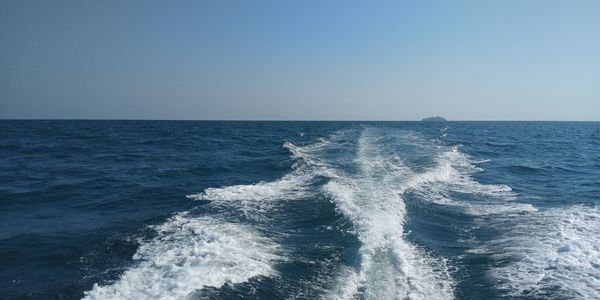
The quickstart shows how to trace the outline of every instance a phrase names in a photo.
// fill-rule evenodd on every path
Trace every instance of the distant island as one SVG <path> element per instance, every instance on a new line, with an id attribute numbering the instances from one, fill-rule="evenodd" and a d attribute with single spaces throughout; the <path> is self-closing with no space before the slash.
<path id="1" fill-rule="evenodd" d="M 440 122 L 447 121 L 446 119 L 440 116 L 435 116 L 433 117 L 423 118 L 422 121 L 427 122 Z"/>

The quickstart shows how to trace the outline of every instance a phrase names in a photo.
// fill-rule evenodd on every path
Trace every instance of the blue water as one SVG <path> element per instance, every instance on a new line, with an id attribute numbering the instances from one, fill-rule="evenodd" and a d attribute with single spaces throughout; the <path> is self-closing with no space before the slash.
<path id="1" fill-rule="evenodd" d="M 294 122 L 92 121 L 0 121 L 0 299 L 487 299 L 600 299 L 600 122 Z"/>

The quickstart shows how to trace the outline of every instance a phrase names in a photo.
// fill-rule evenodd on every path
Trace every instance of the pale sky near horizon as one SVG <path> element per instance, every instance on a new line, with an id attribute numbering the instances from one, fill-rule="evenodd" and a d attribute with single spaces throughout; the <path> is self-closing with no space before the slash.
<path id="1" fill-rule="evenodd" d="M 0 4 L 0 118 L 156 119 L 383 120 L 415 120 L 434 115 L 456 120 L 600 120 L 600 0 L 559 1 L 541 0 L 475 1 L 231 1 L 225 0 L 181 1 L 129 0 L 83 1 L 2 0 Z"/>

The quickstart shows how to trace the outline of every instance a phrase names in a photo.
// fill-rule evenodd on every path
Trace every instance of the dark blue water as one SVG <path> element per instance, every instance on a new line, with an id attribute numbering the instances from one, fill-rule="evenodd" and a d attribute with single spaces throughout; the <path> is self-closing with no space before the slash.
<path id="1" fill-rule="evenodd" d="M 19 299 L 377 299 L 600 299 L 600 123 L 582 122 L 206 122 L 132 121 L 0 121 L 0 299 Z"/>

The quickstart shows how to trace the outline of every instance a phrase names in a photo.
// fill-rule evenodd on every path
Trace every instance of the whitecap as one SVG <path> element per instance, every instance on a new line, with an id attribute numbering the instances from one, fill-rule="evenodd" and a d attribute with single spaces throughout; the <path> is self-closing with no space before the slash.
<path id="1" fill-rule="evenodd" d="M 367 299 L 453 299 L 453 283 L 444 259 L 433 256 L 405 240 L 403 230 L 406 212 L 405 203 L 395 188 L 410 171 L 398 157 L 384 151 L 377 136 L 365 128 L 359 139 L 357 156 L 355 160 L 359 172 L 355 174 L 346 174 L 333 179 L 323 187 L 324 192 L 330 196 L 338 211 L 352 222 L 361 245 L 358 251 L 358 260 L 354 268 L 342 268 L 340 276 L 326 298 L 345 299 L 360 296 Z"/>
<path id="2" fill-rule="evenodd" d="M 493 279 L 504 292 L 511 296 L 535 295 L 546 298 L 565 298 L 600 299 L 600 208 L 580 205 L 570 207 L 552 208 L 529 214 L 517 219 L 512 218 L 504 220 L 499 224 L 506 230 L 497 238 L 476 250 L 490 255 L 501 265 L 488 271 Z"/>
<path id="3" fill-rule="evenodd" d="M 170 218 L 167 222 L 154 227 L 158 235 L 153 239 L 143 242 L 133 257 L 138 262 L 137 266 L 125 271 L 117 282 L 103 286 L 95 284 L 92 290 L 85 293 L 84 299 L 182 299 L 205 287 L 220 287 L 224 285 L 244 282 L 256 276 L 267 276 L 276 274 L 273 268 L 274 262 L 281 259 L 277 244 L 248 225 L 229 223 L 208 217 L 194 217 L 183 213 Z"/>
<path id="4" fill-rule="evenodd" d="M 531 212 L 537 210 L 532 204 L 516 202 L 517 196 L 508 185 L 498 184 L 484 184 L 479 182 L 472 177 L 474 173 L 482 171 L 481 167 L 476 166 L 467 155 L 459 151 L 459 147 L 455 146 L 439 153 L 435 159 L 435 166 L 424 172 L 409 176 L 405 184 L 398 189 L 398 193 L 412 192 L 418 194 L 421 199 L 440 205 L 454 206 L 462 209 L 466 213 L 478 216 L 498 214 Z M 456 193 L 463 194 L 468 194 L 476 196 L 477 201 L 463 201 L 453 199 L 451 195 Z"/>
<path id="5" fill-rule="evenodd" d="M 301 198 L 307 192 L 309 184 L 313 177 L 312 174 L 304 174 L 292 173 L 285 176 L 278 180 L 270 182 L 259 182 L 254 184 L 244 185 L 236 185 L 217 188 L 207 188 L 202 193 L 187 195 L 188 199 L 199 200 L 230 201 L 235 200 L 273 200 L 283 198 L 290 200 Z"/>

